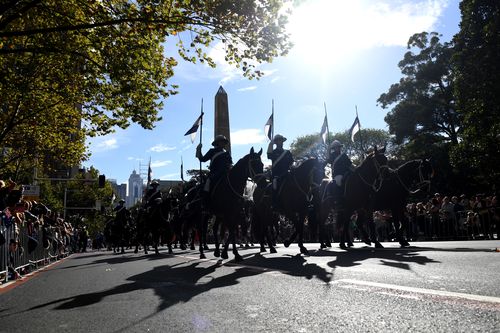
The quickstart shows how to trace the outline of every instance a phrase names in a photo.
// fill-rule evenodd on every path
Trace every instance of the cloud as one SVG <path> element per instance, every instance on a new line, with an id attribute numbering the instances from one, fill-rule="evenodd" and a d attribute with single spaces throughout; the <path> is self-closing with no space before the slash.
<path id="1" fill-rule="evenodd" d="M 294 9 L 288 28 L 295 46 L 292 51 L 300 55 L 302 59 L 331 61 L 342 55 L 348 54 L 354 51 L 384 46 L 406 46 L 409 37 L 416 33 L 432 30 L 448 4 L 449 0 L 424 0 L 404 1 L 382 0 L 355 0 L 343 1 L 317 0 L 305 2 Z"/>
<path id="2" fill-rule="evenodd" d="M 165 160 L 163 161 L 152 161 L 151 163 L 151 167 L 154 168 L 166 166 L 172 163 L 172 161 L 170 160 Z"/>
<path id="3" fill-rule="evenodd" d="M 111 150 L 116 149 L 119 147 L 116 138 L 110 138 L 97 143 L 92 151 L 95 152 L 103 152 Z"/>
<path id="4" fill-rule="evenodd" d="M 261 143 L 265 142 L 265 136 L 263 130 L 257 129 L 244 129 L 232 132 L 231 133 L 231 145 L 241 145 Z"/>
<path id="5" fill-rule="evenodd" d="M 148 151 L 157 152 L 161 152 L 174 150 L 177 148 L 175 147 L 170 147 L 166 145 L 162 144 L 158 144 L 148 149 Z"/>
<path id="6" fill-rule="evenodd" d="M 139 161 L 143 161 L 144 160 L 143 158 L 135 157 L 129 156 L 131 157 L 127 157 L 127 160 Z"/>
<path id="7" fill-rule="evenodd" d="M 252 91 L 257 89 L 257 86 L 250 86 L 248 87 L 237 89 L 237 91 L 242 92 L 248 91 Z"/>

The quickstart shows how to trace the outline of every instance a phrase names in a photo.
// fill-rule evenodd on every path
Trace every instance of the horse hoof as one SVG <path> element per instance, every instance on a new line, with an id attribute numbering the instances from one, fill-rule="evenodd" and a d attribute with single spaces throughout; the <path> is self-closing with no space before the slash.
<path id="1" fill-rule="evenodd" d="M 332 246 L 333 245 L 329 242 L 327 242 L 326 245 L 327 248 L 331 248 Z"/>
<path id="2" fill-rule="evenodd" d="M 235 260 L 235 262 L 239 262 L 243 261 L 243 257 L 241 255 L 237 254 L 235 254 L 234 262 Z"/>
<path id="3" fill-rule="evenodd" d="M 214 252 L 214 256 L 216 257 L 220 257 L 220 253 L 219 249 L 216 249 Z"/>
<path id="4" fill-rule="evenodd" d="M 320 249 L 325 249 L 327 247 L 326 244 L 322 243 L 320 245 Z"/>
<path id="5" fill-rule="evenodd" d="M 201 253 L 200 255 L 200 259 L 206 259 L 206 258 L 205 254 Z"/>
<path id="6" fill-rule="evenodd" d="M 191 247 L 190 245 L 190 250 L 195 250 L 196 249 L 194 245 L 192 245 Z"/>
<path id="7" fill-rule="evenodd" d="M 399 242 L 401 246 L 402 247 L 408 247 L 411 245 L 406 241 L 401 241 Z"/>
<path id="8" fill-rule="evenodd" d="M 210 250 L 208 246 L 209 245 L 205 245 L 204 244 L 203 249 L 206 251 Z"/>
<path id="9" fill-rule="evenodd" d="M 369 246 L 373 245 L 372 244 L 370 240 L 368 239 L 364 239 L 363 242 Z"/>
<path id="10" fill-rule="evenodd" d="M 185 245 L 181 245 L 180 248 L 182 250 L 186 250 L 187 248 L 187 246 Z"/>
<path id="11" fill-rule="evenodd" d="M 347 245 L 348 247 L 352 247 L 355 245 L 351 242 L 348 242 Z"/>
<path id="12" fill-rule="evenodd" d="M 173 250 L 171 249 L 169 249 L 168 252 L 169 254 L 173 254 Z"/>
<path id="13" fill-rule="evenodd" d="M 228 255 L 227 251 L 222 251 L 221 256 L 222 259 L 228 259 Z"/>
<path id="14" fill-rule="evenodd" d="M 380 242 L 376 241 L 375 244 L 375 248 L 384 248 L 384 247 Z"/>
<path id="15" fill-rule="evenodd" d="M 270 253 L 277 253 L 277 251 L 274 247 L 270 247 Z"/>
<path id="16" fill-rule="evenodd" d="M 284 245 L 287 249 L 289 247 L 291 243 L 289 242 L 291 241 L 286 240 L 284 241 Z"/>
<path id="17" fill-rule="evenodd" d="M 138 250 L 134 250 L 134 254 L 137 254 L 138 252 Z"/>
<path id="18" fill-rule="evenodd" d="M 340 248 L 345 250 L 346 249 L 348 248 L 346 247 L 345 243 L 340 243 L 339 246 Z"/>
<path id="19" fill-rule="evenodd" d="M 308 250 L 304 247 L 301 247 L 300 250 L 301 253 L 307 255 L 309 254 Z"/>
<path id="20" fill-rule="evenodd" d="M 263 247 L 261 247 L 260 250 L 260 252 L 267 252 L 267 250 Z"/>

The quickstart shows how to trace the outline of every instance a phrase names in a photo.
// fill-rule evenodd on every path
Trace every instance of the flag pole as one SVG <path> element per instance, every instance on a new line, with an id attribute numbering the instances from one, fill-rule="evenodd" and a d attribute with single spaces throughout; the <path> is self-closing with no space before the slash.
<path id="1" fill-rule="evenodd" d="M 358 121 L 359 126 L 359 130 L 360 146 L 363 159 L 364 157 L 364 153 L 365 151 L 363 145 L 361 126 L 358 115 L 357 105 L 355 105 L 356 114 L 356 118 Z"/>
<path id="2" fill-rule="evenodd" d="M 327 133 L 326 140 L 325 140 L 327 144 L 328 147 L 330 145 L 329 134 L 330 131 L 329 130 L 327 114 L 326 102 L 324 102 L 325 117 L 326 121 L 326 127 Z"/>
<path id="3" fill-rule="evenodd" d="M 200 144 L 202 144 L 203 123 L 203 97 L 201 100 L 201 111 L 200 115 L 201 119 L 200 120 Z M 200 159 L 199 164 L 199 169 L 200 183 L 202 179 L 202 163 Z"/>
<path id="4" fill-rule="evenodd" d="M 275 123 L 274 118 L 274 99 L 272 99 L 272 119 L 273 121 L 271 129 L 271 142 L 274 138 L 274 126 L 275 128 L 274 123 Z"/>

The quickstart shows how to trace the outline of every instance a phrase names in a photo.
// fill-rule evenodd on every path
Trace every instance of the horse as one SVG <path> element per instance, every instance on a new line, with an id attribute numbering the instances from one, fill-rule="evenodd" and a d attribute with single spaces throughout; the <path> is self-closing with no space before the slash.
<path id="1" fill-rule="evenodd" d="M 426 159 L 418 159 L 409 161 L 395 169 L 388 169 L 388 173 L 383 179 L 380 188 L 372 194 L 368 210 L 368 216 L 373 216 L 373 211 L 380 210 L 390 210 L 392 213 L 392 221 L 396 234 L 396 238 L 403 248 L 410 245 L 401 232 L 401 227 L 405 218 L 405 212 L 409 196 L 420 191 L 425 187 L 429 188 L 434 172 L 431 162 Z"/>
<path id="2" fill-rule="evenodd" d="M 160 253 L 158 249 L 160 243 L 166 242 L 169 254 L 172 254 L 172 247 L 173 233 L 169 223 L 169 213 L 171 209 L 171 198 L 166 197 L 155 199 L 152 205 L 146 209 L 145 222 L 146 236 L 149 236 L 156 255 Z"/>
<path id="3" fill-rule="evenodd" d="M 263 164 L 261 160 L 262 148 L 257 154 L 252 147 L 249 153 L 243 157 L 229 170 L 227 174 L 216 183 L 210 194 L 209 213 L 206 218 L 209 218 L 210 214 L 215 215 L 216 218 L 214 228 L 215 248 L 214 255 L 227 259 L 229 242 L 232 242 L 234 256 L 236 261 L 240 261 L 243 259 L 239 254 L 236 247 L 236 236 L 238 233 L 238 221 L 242 216 L 241 212 L 243 208 L 245 198 L 243 195 L 248 179 L 254 179 L 259 175 L 263 173 Z M 222 221 L 229 231 L 228 237 L 221 253 L 218 234 L 215 230 Z M 200 258 L 203 253 L 202 241 L 200 238 Z M 201 235 L 202 239 L 206 235 Z"/>
<path id="4" fill-rule="evenodd" d="M 283 178 L 277 193 L 277 199 L 280 209 L 279 213 L 293 222 L 294 226 L 294 232 L 289 239 L 284 241 L 285 247 L 288 247 L 295 239 L 298 235 L 298 243 L 301 253 L 308 254 L 308 251 L 303 244 L 304 221 L 309 212 L 310 207 L 312 200 L 312 187 L 314 184 L 314 175 L 324 167 L 316 158 L 311 158 L 304 161 L 297 166 L 292 168 Z M 259 239 L 261 246 L 261 252 L 265 252 L 264 243 L 266 236 L 271 253 L 276 253 L 270 233 L 270 229 L 274 221 L 279 217 L 273 210 L 271 206 L 272 202 L 271 197 L 271 186 L 268 186 L 266 180 L 260 179 L 257 183 L 257 187 L 254 193 L 254 199 L 255 203 L 254 216 L 256 228 L 260 230 Z"/>
<path id="5" fill-rule="evenodd" d="M 353 172 L 345 177 L 344 186 L 343 190 L 344 194 L 342 198 L 337 198 L 332 195 L 331 187 L 335 186 L 332 181 L 325 181 L 321 183 L 320 194 L 321 192 L 319 207 L 316 211 L 316 215 L 321 225 L 324 225 L 330 214 L 336 213 L 337 227 L 340 237 L 340 248 L 347 249 L 346 241 L 350 247 L 349 231 L 350 219 L 354 212 L 361 208 L 367 207 L 372 193 L 376 192 L 382 181 L 383 176 L 387 167 L 387 159 L 385 155 L 385 147 L 379 150 L 375 147 L 374 149 Z M 371 244 L 366 230 L 363 227 L 361 231 L 363 239 L 367 244 Z M 374 227 L 372 227 L 372 236 L 375 232 Z M 361 223 L 357 226 L 363 226 Z"/>

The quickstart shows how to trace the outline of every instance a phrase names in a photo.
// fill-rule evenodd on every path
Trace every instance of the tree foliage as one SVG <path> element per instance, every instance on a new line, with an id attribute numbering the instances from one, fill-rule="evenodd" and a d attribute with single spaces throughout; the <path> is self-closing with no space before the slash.
<path id="1" fill-rule="evenodd" d="M 462 139 L 454 151 L 453 160 L 457 165 L 468 167 L 472 174 L 476 174 L 476 181 L 489 187 L 493 185 L 500 186 L 500 122 L 499 118 L 500 110 L 500 3 L 496 1 L 474 0 L 463 0 L 460 5 L 462 16 L 459 33 L 455 37 L 455 53 L 453 59 L 455 75 L 455 93 L 458 110 L 463 120 L 463 128 Z"/>
<path id="2" fill-rule="evenodd" d="M 390 145 L 390 136 L 388 132 L 380 129 L 363 129 L 354 136 L 355 141 L 353 143 L 348 130 L 343 132 L 335 133 L 329 133 L 327 142 L 331 142 L 334 140 L 338 140 L 344 144 L 343 150 L 356 161 L 360 159 L 367 151 L 375 146 L 380 147 L 385 146 L 389 144 L 388 151 L 389 155 L 394 150 L 392 145 Z M 295 159 L 300 159 L 310 157 L 315 157 L 325 161 L 327 157 L 327 146 L 322 143 L 319 133 L 299 137 L 291 143 L 290 149 Z"/>
<path id="3" fill-rule="evenodd" d="M 453 86 L 451 66 L 451 56 L 453 52 L 453 43 L 440 43 L 440 35 L 436 32 L 431 33 L 424 32 L 413 35 L 408 42 L 408 51 L 398 65 L 403 75 L 399 82 L 392 85 L 387 93 L 383 93 L 377 101 L 384 109 L 392 107 L 384 119 L 388 123 L 390 133 L 395 135 L 395 143 L 404 143 L 416 140 L 439 142 L 449 142 L 456 145 L 458 141 L 458 134 L 461 129 L 459 115 L 456 111 L 455 102 L 453 95 Z M 419 51 L 415 54 L 413 50 Z"/>
<path id="4" fill-rule="evenodd" d="M 116 127 L 125 128 L 134 123 L 151 130 L 160 118 L 159 112 L 163 106 L 161 101 L 178 92 L 178 86 L 171 81 L 179 59 L 195 63 L 201 62 L 216 67 L 206 50 L 218 42 L 223 43 L 227 61 L 242 69 L 242 74 L 252 79 L 263 74 L 257 70 L 257 63 L 272 61 L 275 57 L 286 54 L 291 46 L 284 28 L 288 14 L 282 11 L 285 0 L 241 0 L 236 2 L 225 0 L 195 1 L 160 0 L 143 0 L 139 1 L 119 0 L 100 1 L 96 0 L 19 0 L 4 2 L 0 7 L 0 93 L 3 97 L 0 103 L 0 146 L 20 148 L 18 156 L 11 155 L 3 161 L 18 159 L 22 156 L 40 156 L 41 152 L 24 152 L 34 147 L 50 150 L 68 164 L 85 158 L 84 135 L 100 135 L 109 133 Z M 167 50 L 178 50 L 178 56 L 167 55 Z"/>

